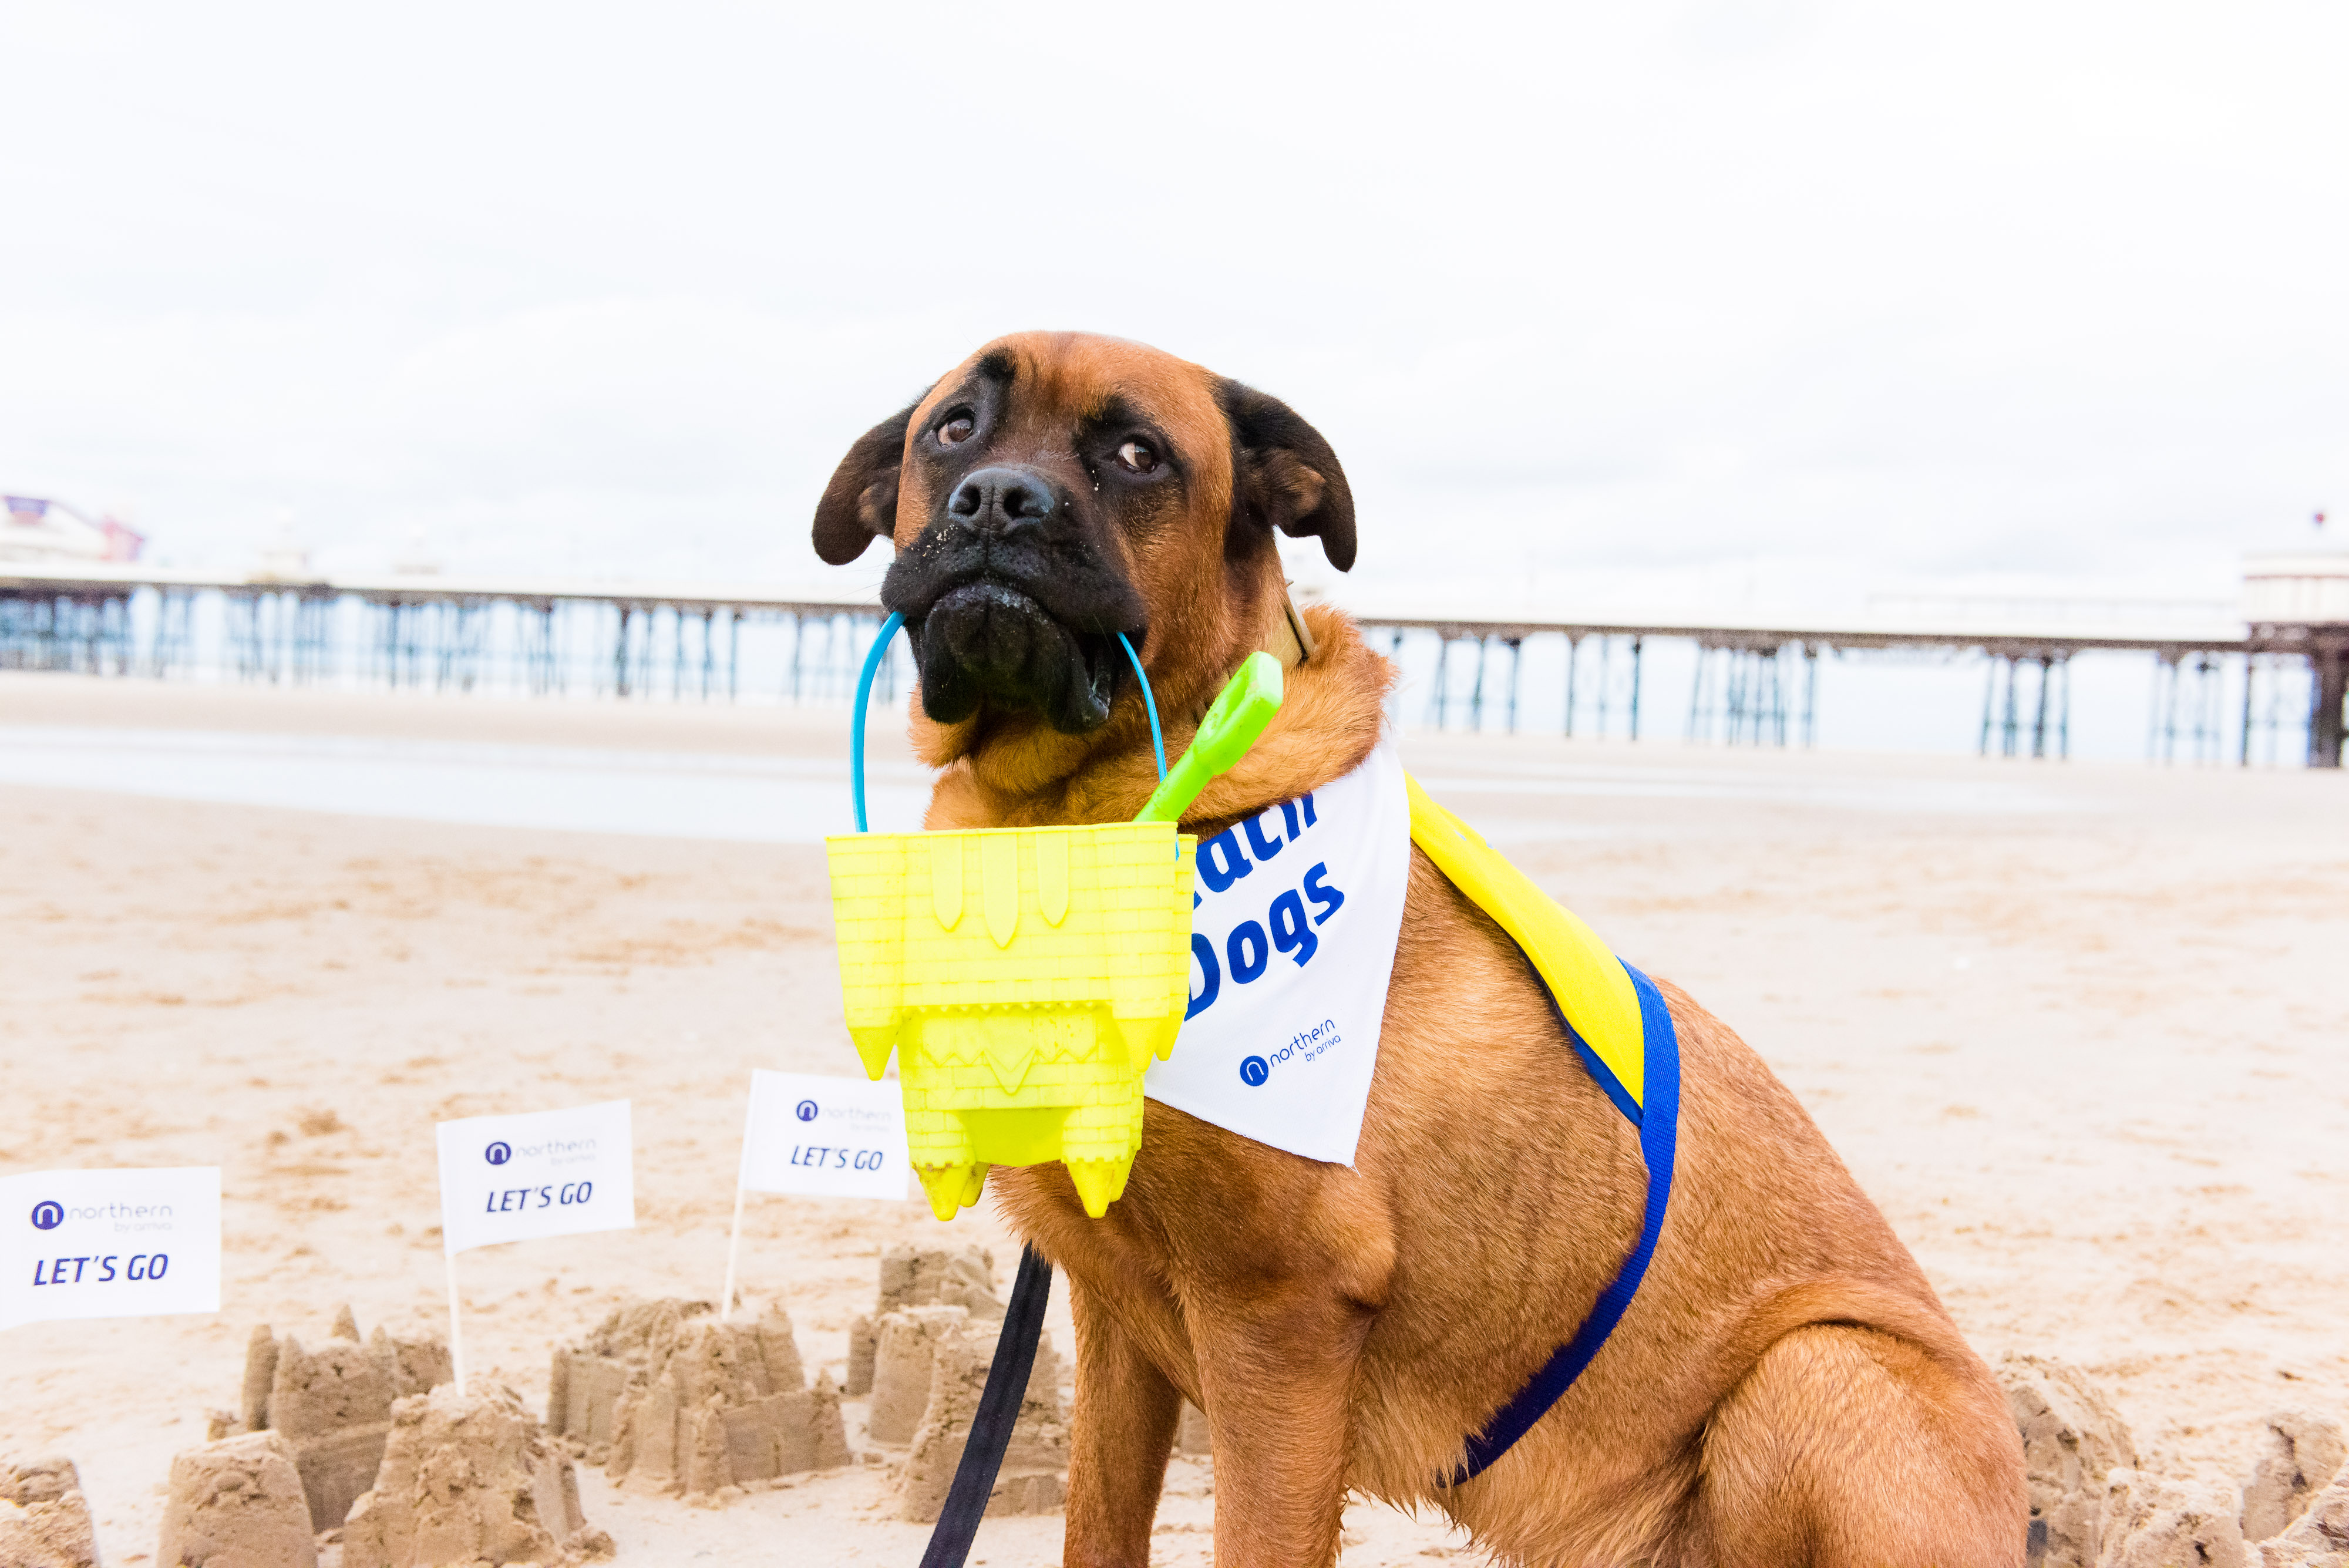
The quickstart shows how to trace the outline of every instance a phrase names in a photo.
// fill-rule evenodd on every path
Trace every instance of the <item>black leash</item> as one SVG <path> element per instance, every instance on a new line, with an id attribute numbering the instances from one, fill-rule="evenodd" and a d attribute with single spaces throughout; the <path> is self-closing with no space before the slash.
<path id="1" fill-rule="evenodd" d="M 967 1446 L 919 1568 L 963 1568 L 987 1506 L 1020 1410 L 1037 1352 L 1052 1276 L 1051 1267 L 1031 1244 L 1024 1247 L 992 1365 L 976 1412 Z"/>

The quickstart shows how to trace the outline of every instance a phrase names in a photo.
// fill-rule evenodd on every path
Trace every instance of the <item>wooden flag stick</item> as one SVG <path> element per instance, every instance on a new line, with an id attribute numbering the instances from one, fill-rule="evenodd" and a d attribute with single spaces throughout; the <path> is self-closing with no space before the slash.
<path id="1" fill-rule="evenodd" d="M 735 1301 L 739 1249 L 743 1213 L 748 1165 L 757 1115 L 757 1096 L 754 1088 L 747 1114 L 741 1153 L 738 1167 L 738 1178 L 720 1306 L 720 1322 L 729 1322 Z"/>
<path id="2" fill-rule="evenodd" d="M 462 1346 L 459 1286 L 455 1251 L 448 1251 L 445 1254 L 450 1316 L 451 1357 L 455 1386 L 460 1397 L 464 1397 L 467 1388 L 467 1372 L 465 1354 Z"/>

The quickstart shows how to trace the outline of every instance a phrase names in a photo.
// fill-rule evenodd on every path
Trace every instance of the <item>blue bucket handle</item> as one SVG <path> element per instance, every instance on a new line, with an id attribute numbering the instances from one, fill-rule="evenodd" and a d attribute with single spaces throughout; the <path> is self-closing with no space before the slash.
<path id="1" fill-rule="evenodd" d="M 861 834 L 868 831 L 864 765 L 866 721 L 871 690 L 891 639 L 905 623 L 901 613 L 890 612 L 864 661 L 856 692 L 852 721 L 852 788 L 856 830 Z M 1151 685 L 1133 644 L 1124 633 L 1118 637 L 1138 678 L 1145 704 L 1159 778 L 1163 784 L 1167 771 L 1161 727 Z"/>

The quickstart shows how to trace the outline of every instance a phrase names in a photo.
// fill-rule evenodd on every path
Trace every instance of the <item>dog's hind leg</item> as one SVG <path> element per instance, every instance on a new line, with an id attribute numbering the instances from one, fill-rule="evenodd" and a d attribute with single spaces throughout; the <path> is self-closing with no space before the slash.
<path id="1" fill-rule="evenodd" d="M 1073 1413 L 1063 1561 L 1067 1568 L 1147 1568 L 1153 1526 L 1182 1406 L 1178 1390 L 1074 1273 L 1070 1274 L 1079 1394 Z"/>
<path id="2" fill-rule="evenodd" d="M 1848 1324 L 1818 1324 L 1795 1330 L 1775 1342 L 1713 1413 L 1703 1436 L 1692 1529 L 1682 1561 L 1708 1568 L 2020 1568 L 2024 1556 L 2027 1508 L 2019 1449 L 2002 1397 L 1978 1366 L 1953 1368 L 1906 1340 Z"/>

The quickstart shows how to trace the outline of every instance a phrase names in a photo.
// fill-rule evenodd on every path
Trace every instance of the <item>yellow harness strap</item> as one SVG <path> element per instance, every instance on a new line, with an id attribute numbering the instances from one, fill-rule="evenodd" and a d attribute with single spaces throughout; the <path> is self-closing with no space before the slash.
<path id="1" fill-rule="evenodd" d="M 1573 1030 L 1614 1078 L 1634 1106 L 1644 1107 L 1646 1085 L 1644 1033 L 1640 999 L 1624 967 L 1588 925 L 1551 898 L 1406 774 L 1413 840 L 1459 890 L 1502 926 L 1533 963 Z"/>

